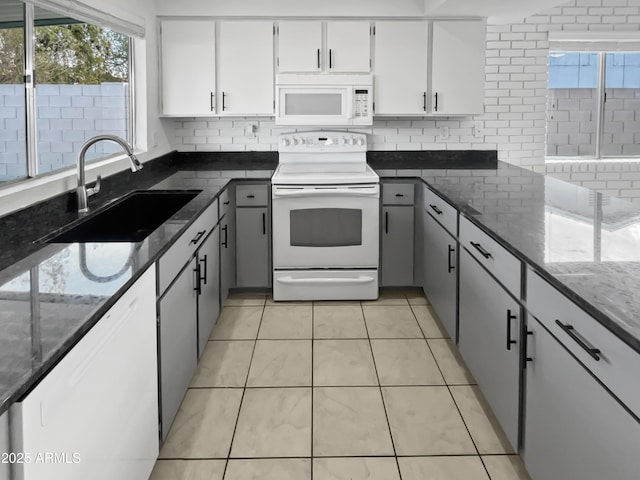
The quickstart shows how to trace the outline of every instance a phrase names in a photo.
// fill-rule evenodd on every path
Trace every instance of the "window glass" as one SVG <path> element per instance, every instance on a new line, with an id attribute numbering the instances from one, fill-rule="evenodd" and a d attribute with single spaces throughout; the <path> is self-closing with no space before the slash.
<path id="1" fill-rule="evenodd" d="M 25 102 L 25 88 L 23 80 L 24 72 L 24 10 L 21 2 L 10 2 L 0 1 L 0 67 L 0 183 L 27 177 Z"/>
<path id="2" fill-rule="evenodd" d="M 595 156 L 597 113 L 598 52 L 567 52 L 552 51 L 549 55 L 547 126 L 547 156 Z"/>
<path id="3" fill-rule="evenodd" d="M 604 122 L 602 148 L 602 156 L 640 156 L 640 52 L 620 52 L 618 53 L 606 53 L 606 68 L 605 89 L 606 97 L 604 105 Z"/>
<path id="4" fill-rule="evenodd" d="M 130 141 L 129 122 L 129 37 L 98 26 L 79 22 L 36 7 L 34 11 L 35 19 L 34 59 L 36 75 L 36 115 L 38 163 L 38 172 L 43 173 L 75 164 L 81 145 L 90 138 L 99 134 L 114 134 Z M 100 142 L 87 153 L 88 160 L 106 156 L 120 151 L 120 147 L 112 142 Z"/>

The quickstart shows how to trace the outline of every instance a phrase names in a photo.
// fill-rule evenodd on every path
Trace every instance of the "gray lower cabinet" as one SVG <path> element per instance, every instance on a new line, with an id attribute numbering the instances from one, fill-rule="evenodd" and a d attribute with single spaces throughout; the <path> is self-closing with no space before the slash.
<path id="1" fill-rule="evenodd" d="M 165 439 L 197 366 L 197 311 L 198 259 L 194 257 L 181 272 L 158 303 L 159 327 L 159 342 L 161 405 L 161 439 Z"/>
<path id="2" fill-rule="evenodd" d="M 235 286 L 236 274 L 235 235 L 235 213 L 233 208 L 229 208 L 225 215 L 220 221 L 220 300 L 221 306 L 224 306 L 228 296 L 230 288 Z"/>
<path id="3" fill-rule="evenodd" d="M 414 206 L 384 206 L 382 210 L 381 274 L 380 286 L 409 286 L 414 284 Z"/>
<path id="4" fill-rule="evenodd" d="M 464 248 L 460 250 L 459 305 L 459 350 L 461 354 L 500 423 L 515 452 L 518 446 L 520 355 L 519 341 L 521 312 L 519 305 Z M 555 477 L 540 477 L 550 479 Z"/>
<path id="5" fill-rule="evenodd" d="M 430 214 L 423 210 L 422 214 L 423 262 L 423 289 L 431 304 L 449 335 L 451 339 L 456 340 L 457 336 L 457 259 L 458 243 Z"/>
<path id="6" fill-rule="evenodd" d="M 560 479 L 565 480 L 637 480 L 640 476 L 640 423 L 620 405 L 582 365 L 537 321 L 530 318 L 527 355 L 531 358 L 526 367 L 526 412 L 524 428 L 523 458 L 527 469 L 534 480 Z"/>
<path id="7" fill-rule="evenodd" d="M 10 463 L 4 461 L 5 455 L 10 454 L 9 436 L 8 413 L 6 412 L 0 415 L 0 480 L 10 480 Z"/>
<path id="8" fill-rule="evenodd" d="M 197 257 L 199 264 L 198 269 L 198 273 L 200 280 L 197 286 L 199 291 L 197 300 L 198 310 L 198 357 L 200 357 L 206 346 L 208 339 L 220 313 L 220 282 L 219 237 L 220 229 L 217 225 L 212 232 L 204 242 L 198 251 Z"/>
<path id="9" fill-rule="evenodd" d="M 237 207 L 236 212 L 236 281 L 237 287 L 256 287 L 267 288 L 271 285 L 270 252 L 270 224 L 268 207 Z"/>

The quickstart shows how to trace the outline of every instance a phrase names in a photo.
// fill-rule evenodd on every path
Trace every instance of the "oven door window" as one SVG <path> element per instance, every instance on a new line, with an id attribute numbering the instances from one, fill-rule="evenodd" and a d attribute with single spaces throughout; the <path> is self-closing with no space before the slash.
<path id="1" fill-rule="evenodd" d="M 304 247 L 324 247 L 357 246 L 362 245 L 362 209 L 334 208 L 313 208 L 311 209 L 299 209 L 290 211 L 290 245 Z"/>

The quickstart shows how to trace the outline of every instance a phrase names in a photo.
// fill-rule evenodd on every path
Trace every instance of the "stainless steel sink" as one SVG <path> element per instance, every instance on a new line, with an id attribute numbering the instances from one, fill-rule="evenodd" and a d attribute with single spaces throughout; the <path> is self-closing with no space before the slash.
<path id="1" fill-rule="evenodd" d="M 50 243 L 123 242 L 138 242 L 144 239 L 197 195 L 201 190 L 190 190 L 188 191 L 135 191 L 103 210 L 96 213 L 80 223 L 63 232 L 49 238 L 44 237 L 43 241 Z"/>

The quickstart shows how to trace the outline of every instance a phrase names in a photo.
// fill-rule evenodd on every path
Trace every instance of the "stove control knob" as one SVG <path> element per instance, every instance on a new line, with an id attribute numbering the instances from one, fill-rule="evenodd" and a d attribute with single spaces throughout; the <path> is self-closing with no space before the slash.
<path id="1" fill-rule="evenodd" d="M 357 145 L 362 146 L 366 145 L 365 144 L 365 142 L 363 138 L 359 138 L 357 141 Z"/>
<path id="2" fill-rule="evenodd" d="M 351 137 L 349 140 L 350 145 L 355 145 L 356 143 L 356 141 L 355 137 Z"/>
<path id="3" fill-rule="evenodd" d="M 333 145 L 334 143 L 334 142 L 333 138 L 329 137 L 325 142 L 325 145 L 330 146 L 328 145 Z"/>
<path id="4" fill-rule="evenodd" d="M 341 137 L 340 142 L 341 145 L 347 145 L 347 138 L 345 137 Z"/>
<path id="5" fill-rule="evenodd" d="M 301 145 L 305 145 L 307 143 L 305 138 L 303 137 L 302 136 L 299 140 L 299 144 Z"/>
<path id="6" fill-rule="evenodd" d="M 281 140 L 281 144 L 286 147 L 290 145 L 290 140 L 287 138 L 282 138 Z"/>
<path id="7" fill-rule="evenodd" d="M 298 138 L 294 137 L 293 136 L 292 143 L 295 147 L 296 146 L 300 143 L 299 142 Z"/>

